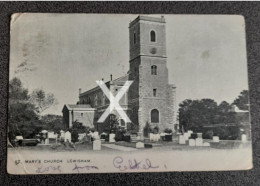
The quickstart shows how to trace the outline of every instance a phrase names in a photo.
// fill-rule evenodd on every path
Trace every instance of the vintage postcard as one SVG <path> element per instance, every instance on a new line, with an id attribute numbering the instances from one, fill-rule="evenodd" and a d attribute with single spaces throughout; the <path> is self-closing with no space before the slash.
<path id="1" fill-rule="evenodd" d="M 7 169 L 9 174 L 71 174 L 86 173 L 200 171 L 245 170 L 252 168 L 252 149 L 251 140 L 246 46 L 244 17 L 237 15 L 145 15 L 123 14 L 58 14 L 36 13 L 17 13 L 12 15 L 10 26 L 11 41 L 10 46 L 10 61 L 8 135 L 8 162 Z"/>

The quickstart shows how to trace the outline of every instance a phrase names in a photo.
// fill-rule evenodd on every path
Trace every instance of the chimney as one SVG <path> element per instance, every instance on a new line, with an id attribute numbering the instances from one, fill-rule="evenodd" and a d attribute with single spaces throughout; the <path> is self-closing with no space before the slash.
<path id="1" fill-rule="evenodd" d="M 112 80 L 112 74 L 110 74 L 111 82 Z"/>
<path id="2" fill-rule="evenodd" d="M 82 89 L 80 87 L 79 90 L 79 96 L 82 92 Z"/>

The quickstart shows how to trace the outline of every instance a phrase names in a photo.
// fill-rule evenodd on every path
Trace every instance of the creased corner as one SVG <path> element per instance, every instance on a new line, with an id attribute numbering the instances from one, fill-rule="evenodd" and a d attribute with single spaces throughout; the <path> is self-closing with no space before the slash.
<path id="1" fill-rule="evenodd" d="M 17 21 L 24 13 L 15 13 L 11 15 L 11 26 L 14 25 L 15 21 L 16 23 Z"/>

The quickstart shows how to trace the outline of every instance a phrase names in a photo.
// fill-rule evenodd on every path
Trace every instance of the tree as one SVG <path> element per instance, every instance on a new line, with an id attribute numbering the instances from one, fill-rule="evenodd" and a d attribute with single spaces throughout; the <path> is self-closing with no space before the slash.
<path id="1" fill-rule="evenodd" d="M 52 106 L 56 105 L 57 104 L 57 100 L 52 93 L 50 93 L 46 94 L 44 90 L 40 89 L 37 89 L 33 91 L 30 96 L 30 102 L 35 105 L 39 114 L 40 114 L 44 111 Z"/>
<path id="2" fill-rule="evenodd" d="M 15 78 L 12 79 L 9 83 L 9 105 L 12 105 L 14 103 L 23 102 L 27 102 L 29 98 L 28 91 L 27 89 L 23 88 L 22 83 L 20 79 L 15 77 Z"/>
<path id="3" fill-rule="evenodd" d="M 234 100 L 233 104 L 237 106 L 239 109 L 244 110 L 249 110 L 249 94 L 248 90 L 244 90 L 242 91 L 241 91 L 239 96 Z"/>
<path id="4" fill-rule="evenodd" d="M 71 133 L 71 139 L 72 137 L 71 141 L 74 143 L 78 141 L 79 133 L 85 133 L 88 129 L 84 126 L 83 125 L 83 124 L 77 121 L 74 121 L 72 124 L 72 125 L 71 129 L 69 129 Z"/>
<path id="5" fill-rule="evenodd" d="M 234 118 L 235 120 L 234 113 L 230 112 L 231 106 L 230 104 L 225 101 L 223 101 L 218 105 L 217 112 L 215 118 L 215 122 L 213 123 L 234 123 Z"/>
<path id="6" fill-rule="evenodd" d="M 40 129 L 40 122 L 36 113 L 35 112 L 35 106 L 29 102 L 29 98 L 28 91 L 27 89 L 23 88 L 21 80 L 17 78 L 13 78 L 9 83 L 9 95 L 8 116 L 9 138 L 10 140 L 14 139 L 16 135 L 21 135 L 25 138 L 33 137 Z"/>
<path id="7" fill-rule="evenodd" d="M 65 130 L 64 123 L 63 125 L 63 120 L 62 116 L 49 114 L 47 115 L 45 115 L 41 117 L 41 120 L 46 130 L 50 130 L 56 132 L 54 133 L 59 133 L 61 129 L 62 130 Z"/>
<path id="8" fill-rule="evenodd" d="M 203 125 L 215 123 L 214 119 L 217 112 L 217 104 L 214 100 L 210 99 L 195 100 L 191 100 L 187 99 L 189 100 L 184 100 L 179 106 L 179 116 L 180 128 L 184 127 L 182 128 L 186 131 L 190 129 L 196 131 L 200 131 L 203 126 Z"/>

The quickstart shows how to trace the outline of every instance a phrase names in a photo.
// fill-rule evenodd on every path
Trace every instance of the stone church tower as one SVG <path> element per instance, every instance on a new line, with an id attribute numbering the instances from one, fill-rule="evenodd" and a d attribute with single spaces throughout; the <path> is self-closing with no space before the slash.
<path id="1" fill-rule="evenodd" d="M 130 62 L 129 80 L 133 81 L 128 93 L 129 106 L 131 107 L 132 113 L 130 114 L 130 118 L 133 123 L 139 124 L 139 131 L 142 131 L 147 122 L 153 126 L 158 126 L 162 132 L 166 128 L 174 129 L 174 124 L 176 124 L 175 102 L 175 86 L 168 83 L 168 75 L 166 51 L 165 17 L 157 18 L 143 16 L 139 16 L 129 24 L 130 48 Z"/>

